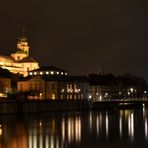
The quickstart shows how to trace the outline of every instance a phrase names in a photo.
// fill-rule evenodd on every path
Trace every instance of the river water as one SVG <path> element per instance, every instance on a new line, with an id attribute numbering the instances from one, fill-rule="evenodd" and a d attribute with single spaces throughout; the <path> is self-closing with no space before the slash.
<path id="1" fill-rule="evenodd" d="M 72 112 L 62 112 L 38 114 L 18 115 L 0 115 L 0 148 L 141 148 L 146 148 L 148 145 L 148 109 L 143 108 L 136 110 L 112 110 L 94 111 Z"/>

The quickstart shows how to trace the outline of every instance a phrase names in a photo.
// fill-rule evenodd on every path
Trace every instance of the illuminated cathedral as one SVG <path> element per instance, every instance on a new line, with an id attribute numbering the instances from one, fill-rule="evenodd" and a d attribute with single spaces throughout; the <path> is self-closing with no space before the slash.
<path id="1" fill-rule="evenodd" d="M 13 73 L 18 74 L 16 73 L 21 74 L 24 76 L 24 77 L 28 75 L 28 71 L 37 69 L 38 67 L 39 69 L 39 65 L 38 62 L 31 57 L 29 55 L 29 49 L 30 49 L 27 38 L 25 34 L 25 31 L 23 30 L 22 34 L 19 38 L 17 44 L 17 49 L 15 53 L 13 53 L 9 56 L 0 55 L 0 67 L 4 69 L 6 69 Z"/>

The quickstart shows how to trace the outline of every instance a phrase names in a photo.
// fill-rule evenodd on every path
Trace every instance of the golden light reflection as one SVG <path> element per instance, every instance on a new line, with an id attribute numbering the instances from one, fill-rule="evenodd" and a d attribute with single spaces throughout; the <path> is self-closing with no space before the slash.
<path id="1" fill-rule="evenodd" d="M 122 138 L 122 118 L 123 114 L 121 110 L 120 112 L 119 121 L 119 130 L 120 138 Z"/>
<path id="2" fill-rule="evenodd" d="M 128 121 L 128 133 L 131 140 L 135 139 L 134 138 L 134 112 L 130 113 L 132 114 L 129 114 Z"/>
<path id="3" fill-rule="evenodd" d="M 81 141 L 81 121 L 80 117 L 77 117 L 73 118 L 69 118 L 67 122 L 67 133 L 68 131 L 67 135 L 68 137 L 67 136 L 68 142 L 69 143 L 75 142 L 78 143 Z M 63 137 L 64 135 L 66 133 L 63 133 Z"/>
<path id="4" fill-rule="evenodd" d="M 99 133 L 100 129 L 99 131 L 100 126 L 99 121 L 99 116 L 97 114 L 96 119 L 96 125 L 97 135 L 99 138 Z"/>
<path id="5" fill-rule="evenodd" d="M 148 135 L 148 125 L 147 118 L 145 118 L 145 122 L 144 126 L 145 132 L 145 137 L 147 141 Z"/>
<path id="6" fill-rule="evenodd" d="M 92 130 L 92 123 L 93 125 L 92 121 L 93 123 L 92 116 L 92 112 L 90 112 L 89 115 L 89 128 L 91 132 Z"/>
<path id="7" fill-rule="evenodd" d="M 15 130 L 11 128 L 12 129 L 8 129 L 11 130 L 12 135 L 14 131 L 15 132 L 15 136 L 12 136 L 11 134 L 11 139 L 9 139 L 9 140 L 6 147 L 11 148 L 24 148 L 28 147 L 28 141 L 27 134 L 26 130 L 24 126 L 20 124 L 17 124 L 16 129 Z"/>
<path id="8" fill-rule="evenodd" d="M 143 104 L 143 113 L 144 127 L 145 138 L 147 141 L 148 135 L 148 125 L 146 113 L 145 104 Z"/>
<path id="9" fill-rule="evenodd" d="M 100 114 L 96 116 L 96 127 L 97 135 L 99 138 L 102 128 L 102 113 L 100 113 Z"/>
<path id="10" fill-rule="evenodd" d="M 108 112 L 106 112 L 105 120 L 105 124 L 106 134 L 106 138 L 108 138 L 109 134 L 109 125 Z"/>
<path id="11" fill-rule="evenodd" d="M 54 145 L 54 137 L 52 136 L 50 136 L 50 148 L 55 148 Z"/>
<path id="12" fill-rule="evenodd" d="M 68 120 L 68 130 L 67 128 L 68 132 L 68 141 L 70 144 L 73 140 L 74 142 L 74 122 L 71 118 L 69 119 Z"/>
<path id="13" fill-rule="evenodd" d="M 33 147 L 33 143 L 31 142 L 33 142 L 32 135 L 32 130 L 30 128 L 29 133 L 29 148 L 32 148 Z"/>
<path id="14" fill-rule="evenodd" d="M 33 130 L 33 148 L 37 148 L 37 129 L 35 127 Z"/>
<path id="15" fill-rule="evenodd" d="M 47 133 L 45 139 L 45 144 L 46 148 L 49 148 L 49 135 Z"/>
<path id="16" fill-rule="evenodd" d="M 76 117 L 75 124 L 75 137 L 77 142 L 80 142 L 81 140 L 81 121 L 80 117 Z"/>
<path id="17" fill-rule="evenodd" d="M 1 137 L 3 132 L 2 131 L 2 125 L 0 123 L 0 135 Z"/>
<path id="18" fill-rule="evenodd" d="M 65 120 L 63 118 L 62 123 L 62 129 L 61 127 L 62 133 L 62 142 L 66 141 L 65 140 Z"/>

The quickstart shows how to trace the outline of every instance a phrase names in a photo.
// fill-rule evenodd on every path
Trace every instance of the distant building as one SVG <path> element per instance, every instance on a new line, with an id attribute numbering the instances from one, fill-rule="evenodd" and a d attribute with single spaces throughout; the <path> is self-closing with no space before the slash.
<path id="1" fill-rule="evenodd" d="M 97 101 L 108 100 L 113 99 L 122 98 L 122 95 L 123 89 L 121 84 L 116 77 L 110 74 L 104 75 L 97 75 L 93 74 L 89 76 L 89 93 L 90 91 L 89 98 L 91 98 L 94 102 Z"/>
<path id="2" fill-rule="evenodd" d="M 18 73 L 24 75 L 22 76 L 27 76 L 28 72 L 28 71 L 33 70 L 39 68 L 39 66 L 38 62 L 33 59 L 33 58 L 29 56 L 29 48 L 30 48 L 28 44 L 27 37 L 26 38 L 25 33 L 23 30 L 22 36 L 18 39 L 17 48 L 16 52 L 11 54 L 11 56 L 8 56 L 0 55 L 0 67 L 4 69 L 8 69 L 11 72 L 16 74 Z"/>
<path id="3" fill-rule="evenodd" d="M 85 76 L 68 76 L 68 74 L 66 71 L 59 69 L 55 67 L 45 67 L 31 72 L 31 75 L 29 71 L 29 76 L 23 80 L 18 82 L 18 91 L 23 93 L 28 92 L 28 98 L 31 99 L 75 99 L 87 99 L 88 95 L 88 89 L 89 85 Z"/>
<path id="4" fill-rule="evenodd" d="M 115 86 L 111 85 L 113 86 L 107 85 L 101 85 L 97 84 L 99 85 L 90 85 L 89 88 L 90 89 L 90 93 L 89 97 L 93 99 L 92 100 L 95 102 L 96 101 L 108 100 L 111 99 L 122 98 L 122 92 L 121 94 L 122 89 L 120 87 L 113 85 Z"/>

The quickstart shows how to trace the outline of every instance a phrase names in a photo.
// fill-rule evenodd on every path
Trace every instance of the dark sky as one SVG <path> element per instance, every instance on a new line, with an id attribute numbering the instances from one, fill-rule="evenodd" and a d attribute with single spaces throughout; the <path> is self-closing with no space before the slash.
<path id="1" fill-rule="evenodd" d="M 22 26 L 25 25 L 29 38 L 31 49 L 31 56 L 35 58 L 39 62 L 41 66 L 46 65 L 54 65 L 67 70 L 74 74 L 79 74 L 98 73 L 104 69 L 104 71 L 116 74 L 132 73 L 136 75 L 144 77 L 148 80 L 148 12 L 147 5 L 144 1 L 120 0 L 24 0 L 2 0 L 0 6 L 0 54 L 8 54 L 16 50 L 17 36 L 20 34 Z"/>

